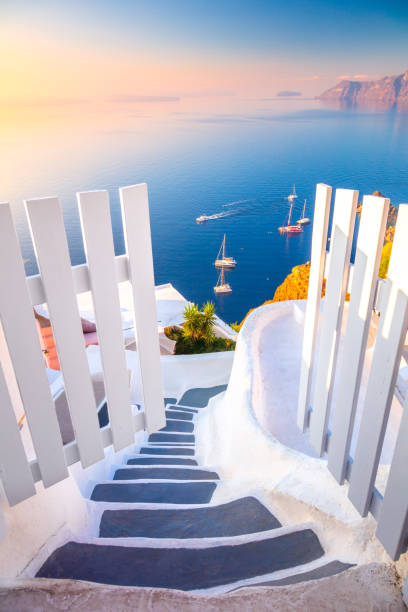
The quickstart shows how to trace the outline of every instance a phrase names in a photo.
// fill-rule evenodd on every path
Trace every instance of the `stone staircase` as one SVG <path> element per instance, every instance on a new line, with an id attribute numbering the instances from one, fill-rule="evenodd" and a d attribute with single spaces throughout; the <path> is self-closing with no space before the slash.
<path id="1" fill-rule="evenodd" d="M 222 391 L 224 386 L 210 389 L 193 389 L 185 393 L 179 402 L 174 397 L 166 400 L 167 425 L 159 432 L 150 435 L 146 445 L 136 449 L 135 454 L 127 455 L 122 466 L 112 466 L 111 480 L 94 484 L 90 497 L 100 515 L 98 537 L 68 543 L 53 552 L 37 573 L 37 577 L 82 580 L 115 585 L 163 588 L 202 592 L 227 592 L 246 586 L 272 585 L 277 586 L 325 577 L 346 570 L 350 565 L 327 558 L 318 538 L 311 528 L 303 526 L 282 526 L 275 516 L 255 497 L 244 497 L 216 505 L 210 502 L 220 479 L 215 471 L 199 465 L 195 452 L 194 420 L 198 411 L 204 409 L 211 397 Z"/>

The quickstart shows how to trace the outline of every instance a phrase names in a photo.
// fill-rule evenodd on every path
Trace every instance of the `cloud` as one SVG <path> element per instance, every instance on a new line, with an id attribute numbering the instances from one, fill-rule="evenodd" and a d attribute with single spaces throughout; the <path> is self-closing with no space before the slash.
<path id="1" fill-rule="evenodd" d="M 297 97 L 302 95 L 301 92 L 297 91 L 287 90 L 283 90 L 276 93 L 277 97 Z"/>
<path id="2" fill-rule="evenodd" d="M 321 79 L 322 77 L 318 75 L 312 75 L 314 76 L 306 77 L 300 77 L 299 80 L 306 81 L 313 81 Z"/>
<path id="3" fill-rule="evenodd" d="M 178 102 L 181 98 L 178 96 L 167 96 L 145 95 L 126 95 L 122 94 L 124 95 L 119 95 L 108 98 L 108 102 L 121 103 L 149 103 Z"/>
<path id="4" fill-rule="evenodd" d="M 369 75 L 365 74 L 357 74 L 353 75 L 340 75 L 336 77 L 337 79 L 342 80 L 363 80 L 368 79 L 371 77 Z"/>

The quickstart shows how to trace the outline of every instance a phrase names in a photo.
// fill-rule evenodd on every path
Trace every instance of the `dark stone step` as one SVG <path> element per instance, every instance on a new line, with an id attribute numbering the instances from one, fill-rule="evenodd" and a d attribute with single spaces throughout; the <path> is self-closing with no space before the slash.
<path id="1" fill-rule="evenodd" d="M 177 457 L 173 458 L 169 457 L 136 457 L 128 460 L 126 465 L 188 465 L 192 466 L 197 465 L 197 461 L 192 459 L 185 458 L 185 459 Z"/>
<path id="2" fill-rule="evenodd" d="M 336 560 L 310 571 L 290 576 L 277 580 L 272 580 L 248 585 L 239 588 L 266 586 L 284 586 L 298 583 L 311 580 L 315 580 L 335 575 L 355 566 L 355 564 L 347 564 Z"/>
<path id="3" fill-rule="evenodd" d="M 164 398 L 164 402 L 165 406 L 168 404 L 175 404 L 177 403 L 177 399 L 175 398 Z"/>
<path id="4" fill-rule="evenodd" d="M 166 410 L 166 418 L 169 419 L 183 420 L 188 421 L 192 421 L 194 416 L 194 414 L 190 412 L 186 412 L 179 410 L 180 411 L 174 410 Z"/>
<path id="5" fill-rule="evenodd" d="M 176 411 L 188 412 L 193 414 L 193 415 L 198 413 L 199 411 L 198 409 L 190 408 L 190 407 L 174 405 L 171 405 L 167 408 Z"/>
<path id="6" fill-rule="evenodd" d="M 134 503 L 162 503 L 185 504 L 202 504 L 209 503 L 216 486 L 215 482 L 157 483 L 129 483 L 111 484 L 109 483 L 96 485 L 91 496 L 91 500 L 96 501 Z"/>
<path id="7" fill-rule="evenodd" d="M 190 442 L 186 443 L 187 442 L 159 442 L 155 441 L 157 442 L 151 442 L 149 443 L 150 447 L 154 448 L 157 447 L 182 448 L 184 447 L 195 448 L 195 444 Z"/>
<path id="8" fill-rule="evenodd" d="M 195 436 L 187 434 L 173 434 L 157 432 L 150 435 L 147 442 L 156 442 L 163 443 L 168 442 L 191 443 L 195 443 Z"/>
<path id="9" fill-rule="evenodd" d="M 210 507 L 188 509 L 126 510 L 108 510 L 103 513 L 100 528 L 100 537 L 140 537 L 163 538 L 187 538 L 226 537 L 258 532 L 276 528 L 281 526 L 278 520 L 256 499 L 252 497 L 248 497 L 216 506 Z"/>
<path id="10" fill-rule="evenodd" d="M 210 399 L 214 396 L 226 390 L 227 385 L 219 385 L 214 387 L 206 388 L 197 388 L 191 389 L 185 392 L 182 397 L 177 404 L 183 405 L 191 407 L 202 408 L 207 406 Z"/>
<path id="11" fill-rule="evenodd" d="M 204 589 L 278 571 L 308 563 L 322 556 L 324 552 L 315 534 L 309 529 L 263 540 L 238 544 L 195 549 L 181 548 L 139 548 L 70 542 L 55 551 L 48 559 L 37 573 L 37 577 L 83 580 L 116 585 L 180 589 L 185 590 Z"/>
<path id="12" fill-rule="evenodd" d="M 102 428 L 109 424 L 109 417 L 107 403 L 106 401 L 101 407 L 99 411 L 98 412 L 98 419 L 100 428 Z"/>
<path id="13" fill-rule="evenodd" d="M 218 474 L 212 471 L 207 470 L 186 468 L 168 467 L 142 467 L 138 468 L 127 468 L 117 469 L 112 480 L 130 480 L 153 479 L 186 480 L 218 480 L 219 478 Z"/>
<path id="14" fill-rule="evenodd" d="M 159 455 L 176 455 L 193 456 L 195 451 L 194 452 L 194 448 L 176 447 L 162 447 L 156 446 L 158 447 L 140 447 L 140 454 Z"/>
<path id="15" fill-rule="evenodd" d="M 172 432 L 185 433 L 192 433 L 194 430 L 194 424 L 192 422 L 168 420 L 166 426 L 161 429 L 160 428 L 160 432 L 164 432 L 168 433 Z"/>

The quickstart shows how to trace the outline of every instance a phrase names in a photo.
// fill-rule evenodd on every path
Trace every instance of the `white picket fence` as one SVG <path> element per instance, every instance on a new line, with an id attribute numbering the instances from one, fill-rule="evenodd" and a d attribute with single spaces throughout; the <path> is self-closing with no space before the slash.
<path id="1" fill-rule="evenodd" d="M 406 400 L 384 496 L 374 488 L 404 342 L 408 325 L 408 204 L 400 204 L 387 280 L 378 282 L 378 272 L 389 205 L 387 197 L 364 196 L 354 266 L 349 265 L 356 214 L 358 191 L 338 188 L 335 198 L 329 254 L 326 249 L 332 188 L 319 183 L 316 193 L 309 288 L 305 319 L 298 411 L 298 425 L 303 431 L 310 427 L 310 442 L 320 457 L 327 452 L 328 468 L 339 483 L 349 482 L 349 498 L 360 514 L 365 517 L 370 511 L 378 521 L 377 536 L 392 558 L 396 559 L 406 550 L 408 521 L 408 399 Z M 374 306 L 380 313 L 379 321 L 354 456 L 350 458 L 350 446 L 356 424 L 355 419 L 368 336 Z M 342 345 L 342 358 L 337 357 L 347 288 L 350 292 L 347 323 Z M 326 292 L 321 315 L 321 290 L 324 276 L 326 280 Z M 333 385 L 336 377 L 336 395 L 333 399 Z"/>
<path id="2" fill-rule="evenodd" d="M 165 420 L 152 255 L 147 185 L 141 184 L 119 189 L 126 250 L 126 255 L 115 257 L 108 196 L 106 190 L 77 193 L 87 264 L 71 267 L 60 201 L 56 197 L 27 200 L 25 206 L 40 273 L 27 279 L 9 204 L 0 203 L 0 320 L 29 428 L 36 456 L 34 460 L 28 461 L 17 424 L 9 386 L 0 362 L 0 477 L 10 505 L 14 505 L 35 494 L 34 483 L 40 481 L 47 487 L 67 477 L 67 467 L 78 461 L 86 468 L 104 457 L 104 448 L 112 444 L 117 451 L 133 443 L 135 432 L 145 428 L 151 433 L 165 426 Z M 63 446 L 59 426 L 47 376 L 32 307 L 45 302 L 48 307 L 76 440 Z M 100 430 L 76 295 L 90 290 L 92 294 L 109 416 L 109 425 Z M 133 414 L 130 400 L 129 377 L 125 356 L 118 288 L 118 282 L 130 280 L 133 294 L 135 330 L 143 391 L 143 411 Z"/>

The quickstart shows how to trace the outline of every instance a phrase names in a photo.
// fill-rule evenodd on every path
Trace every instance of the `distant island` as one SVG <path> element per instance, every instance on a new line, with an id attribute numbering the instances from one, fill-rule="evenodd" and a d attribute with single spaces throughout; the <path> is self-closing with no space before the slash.
<path id="1" fill-rule="evenodd" d="M 299 97 L 303 94 L 301 92 L 297 91 L 288 90 L 285 90 L 277 92 L 276 96 L 279 97 Z"/>
<path id="2" fill-rule="evenodd" d="M 371 81 L 342 80 L 338 84 L 322 93 L 322 94 L 316 98 L 328 103 L 347 108 L 368 107 L 385 110 L 408 111 L 408 70 L 397 76 L 387 76 L 379 80 Z"/>

